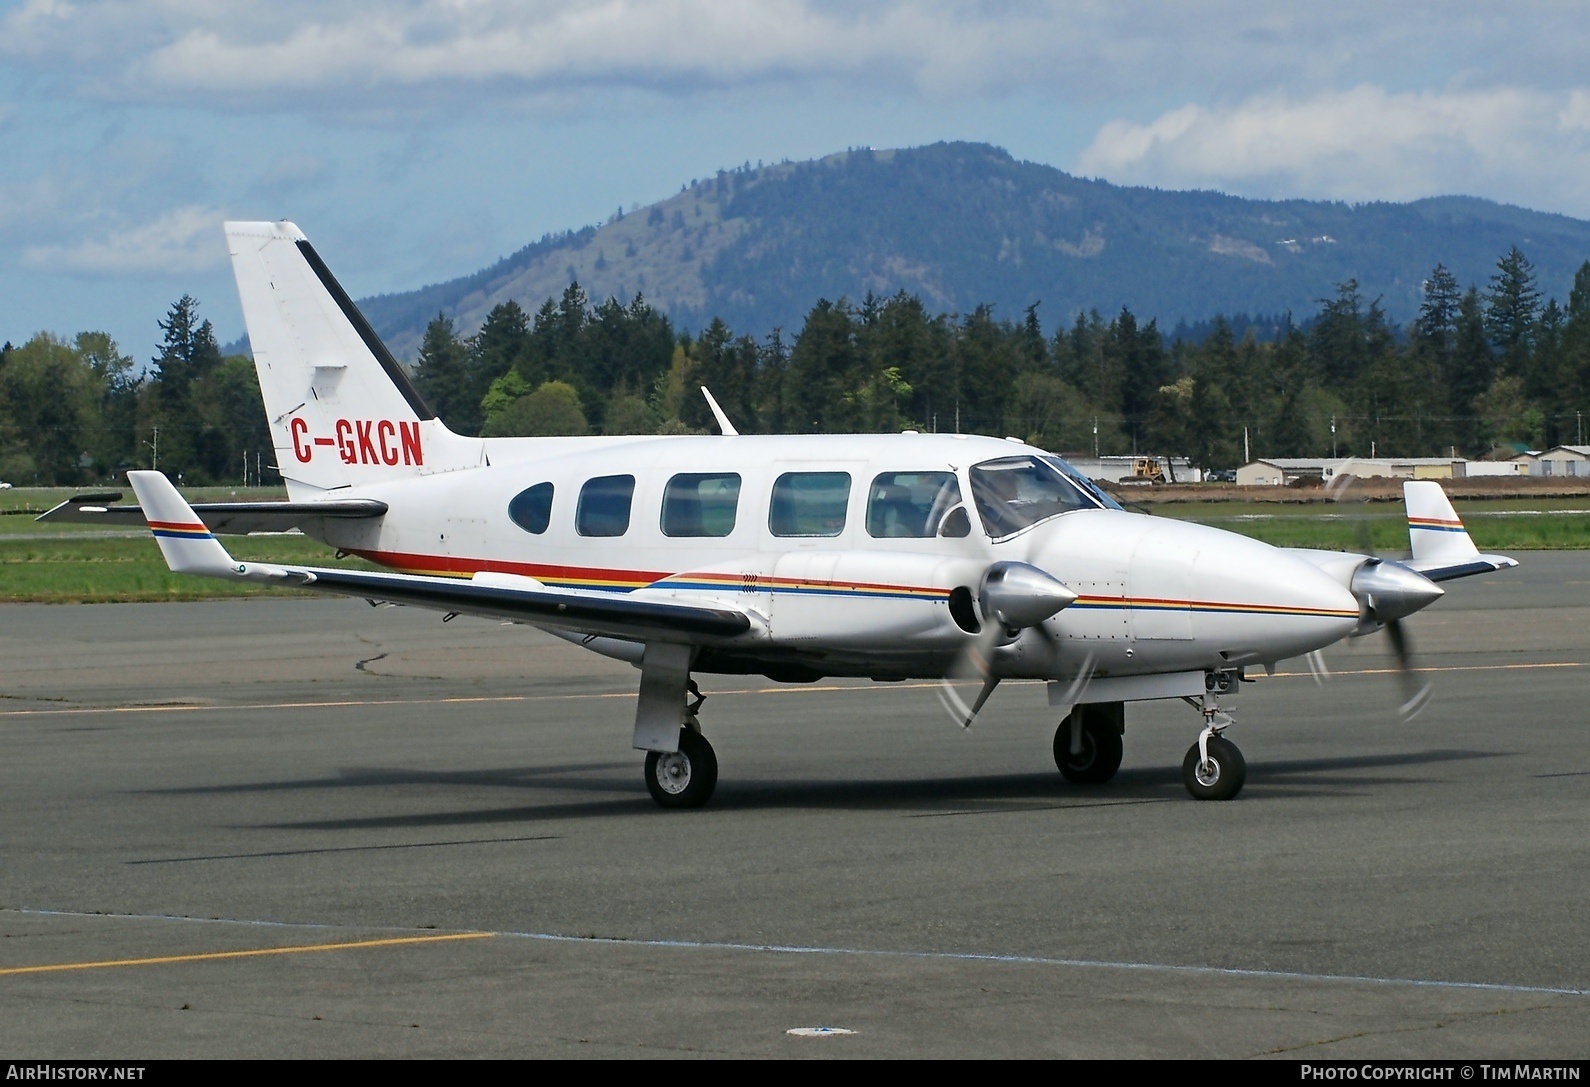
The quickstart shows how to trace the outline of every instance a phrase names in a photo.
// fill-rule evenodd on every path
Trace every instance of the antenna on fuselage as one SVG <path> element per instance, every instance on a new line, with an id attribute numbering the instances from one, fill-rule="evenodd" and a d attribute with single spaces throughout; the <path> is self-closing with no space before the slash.
<path id="1" fill-rule="evenodd" d="M 725 436 L 738 436 L 738 432 L 706 386 L 700 386 L 701 390 L 720 428 L 721 434 Z"/>

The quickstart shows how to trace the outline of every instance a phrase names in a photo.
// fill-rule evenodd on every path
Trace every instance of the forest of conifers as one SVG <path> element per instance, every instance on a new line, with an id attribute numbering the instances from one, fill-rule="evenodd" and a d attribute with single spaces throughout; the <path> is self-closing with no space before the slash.
<path id="1" fill-rule="evenodd" d="M 697 387 L 707 385 L 741 433 L 838 433 L 914 429 L 1016 436 L 1057 452 L 1184 454 L 1204 468 L 1231 468 L 1250 456 L 1485 455 L 1500 447 L 1583 442 L 1582 413 L 1590 408 L 1590 260 L 1579 269 L 1566 303 L 1544 298 L 1527 257 L 1516 247 L 1500 259 L 1488 283 L 1464 286 L 1439 265 L 1430 272 L 1417 319 L 1398 328 L 1348 280 L 1304 319 L 1282 318 L 1271 337 L 1235 336 L 1221 317 L 1202 338 L 1173 340 L 1126 309 L 1107 318 L 1093 311 L 1047 331 L 1036 303 L 1016 318 L 980 306 L 967 314 L 931 314 L 915 295 L 816 302 L 798 329 L 753 340 L 714 320 L 700 333 L 683 332 L 641 298 L 592 304 L 576 283 L 529 315 L 513 301 L 495 307 L 479 331 L 465 338 L 440 314 L 428 327 L 413 375 L 428 403 L 456 432 L 492 435 L 691 433 L 712 430 L 711 414 Z M 183 297 L 160 323 L 164 342 L 148 366 L 140 367 L 103 333 L 84 332 L 69 342 L 46 333 L 0 351 L 0 479 L 20 484 L 88 484 L 151 463 L 191 484 L 274 478 L 268 433 L 252 364 L 243 356 L 223 357 L 193 298 Z"/>

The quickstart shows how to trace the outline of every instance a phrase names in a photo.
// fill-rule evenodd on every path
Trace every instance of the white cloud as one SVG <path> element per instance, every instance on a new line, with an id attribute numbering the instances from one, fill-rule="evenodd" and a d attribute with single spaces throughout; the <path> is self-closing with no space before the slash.
<path id="1" fill-rule="evenodd" d="M 1578 5 L 1551 0 L 1522 0 L 1500 7 L 1491 0 L 1409 0 L 1389 7 L 1380 0 L 1341 0 L 1329 5 L 1300 5 L 1282 0 L 1207 0 L 1174 4 L 1149 0 L 1078 0 L 1062 5 L 1030 0 L 365 0 L 242 0 L 222 5 L 193 0 L 29 0 L 0 19 L 0 54 L 33 64 L 36 77 L 72 93 L 136 100 L 181 100 L 275 109 L 309 100 L 324 106 L 361 108 L 467 90 L 477 105 L 504 96 L 574 93 L 593 87 L 691 93 L 729 86 L 826 81 L 891 93 L 940 97 L 1032 91 L 1094 101 L 1171 91 L 1245 94 L 1262 85 L 1302 89 L 1363 82 L 1387 71 L 1466 78 L 1572 85 L 1590 48 L 1590 25 Z"/>
<path id="2" fill-rule="evenodd" d="M 226 250 L 220 226 L 224 216 L 213 208 L 189 206 L 169 211 L 153 222 L 67 245 L 42 245 L 29 247 L 24 253 L 25 264 L 37 269 L 114 276 L 142 273 L 174 274 L 208 270 L 225 262 Z"/>
<path id="3" fill-rule="evenodd" d="M 1278 194 L 1351 200 L 1406 199 L 1449 193 L 1479 195 L 1582 215 L 1590 214 L 1590 91 L 1555 92 L 1519 87 L 1394 93 L 1374 85 L 1299 98 L 1281 94 L 1261 95 L 1228 107 L 1183 106 L 1144 124 L 1122 121 L 1106 124 L 1076 163 L 1079 171 L 1122 183 L 1181 188 L 1200 187 L 1267 196 Z"/>

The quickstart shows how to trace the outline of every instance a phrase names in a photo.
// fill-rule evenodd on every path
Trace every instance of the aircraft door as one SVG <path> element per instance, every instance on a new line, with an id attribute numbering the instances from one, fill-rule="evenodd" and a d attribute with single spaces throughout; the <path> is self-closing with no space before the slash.
<path id="1" fill-rule="evenodd" d="M 856 528 L 858 497 L 865 499 L 866 483 L 864 465 L 832 462 L 809 462 L 776 464 L 771 490 L 765 531 L 776 554 L 771 609 L 772 633 L 781 642 L 831 637 L 837 623 L 842 623 L 845 609 L 855 601 L 833 585 L 834 571 Z"/>

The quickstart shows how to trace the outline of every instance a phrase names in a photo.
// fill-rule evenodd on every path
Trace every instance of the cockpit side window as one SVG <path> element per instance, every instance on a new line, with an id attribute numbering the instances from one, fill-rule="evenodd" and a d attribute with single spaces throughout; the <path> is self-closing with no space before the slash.
<path id="1" fill-rule="evenodd" d="M 671 537 L 724 537 L 732 534 L 736 521 L 737 504 L 742 478 L 736 473 L 714 473 L 710 474 L 679 474 L 670 479 L 664 494 L 661 513 L 661 527 L 664 534 Z"/>
<path id="2" fill-rule="evenodd" d="M 1092 480 L 1063 458 L 1051 455 L 1041 458 L 1046 462 L 1052 465 L 1102 507 L 1124 512 L 1124 508 L 1113 498 Z"/>
<path id="3" fill-rule="evenodd" d="M 576 529 L 580 535 L 590 537 L 616 537 L 625 535 L 629 526 L 635 479 L 631 474 L 591 478 L 582 487 L 576 513 Z"/>
<path id="4" fill-rule="evenodd" d="M 989 536 L 998 539 L 1051 517 L 1074 510 L 1097 508 L 1053 466 L 1034 456 L 1018 456 L 984 462 L 971 468 L 970 480 L 977 511 Z"/>
<path id="5" fill-rule="evenodd" d="M 508 512 L 511 520 L 522 529 L 533 534 L 543 534 L 548 528 L 555 486 L 549 482 L 543 482 L 526 489 L 515 496 L 509 503 Z"/>
<path id="6" fill-rule="evenodd" d="M 892 472 L 876 475 L 869 493 L 867 519 L 867 534 L 876 538 L 930 538 L 937 534 L 946 514 L 961 502 L 959 486 L 952 472 Z"/>
<path id="7" fill-rule="evenodd" d="M 851 480 L 850 474 L 843 472 L 791 472 L 779 476 L 773 487 L 769 515 L 769 530 L 774 536 L 785 537 L 815 536 L 822 537 L 838 536 L 844 531 Z"/>

